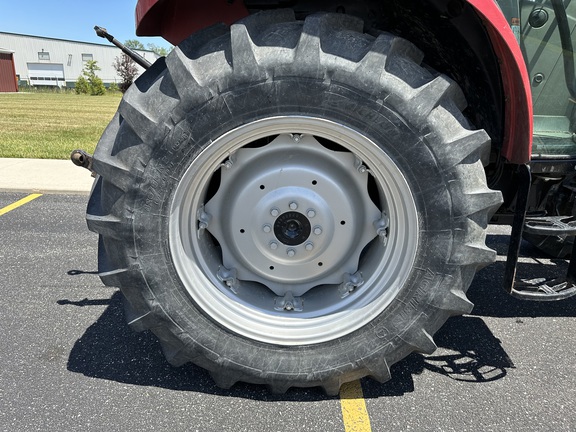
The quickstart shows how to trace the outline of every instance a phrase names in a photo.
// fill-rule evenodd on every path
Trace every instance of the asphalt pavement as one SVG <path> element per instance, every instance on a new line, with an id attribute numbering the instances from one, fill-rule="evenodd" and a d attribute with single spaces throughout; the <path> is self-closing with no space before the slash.
<path id="1" fill-rule="evenodd" d="M 319 389 L 291 389 L 284 395 L 270 395 L 264 387 L 239 383 L 230 390 L 217 389 L 205 371 L 190 364 L 176 369 L 167 364 L 154 337 L 149 332 L 135 333 L 126 326 L 119 291 L 103 286 L 97 275 L 97 236 L 86 229 L 84 215 L 91 182 L 90 173 L 66 161 L 28 163 L 22 160 L 0 161 L 0 191 L 0 211 L 36 191 L 43 194 L 0 216 L 0 330 L 3 342 L 0 357 L 0 431 L 109 431 L 113 430 L 172 431 L 337 431 L 354 430 L 478 431 L 576 431 L 576 365 L 573 361 L 576 335 L 576 298 L 554 303 L 521 302 L 507 295 L 501 288 L 508 234 L 508 227 L 489 227 L 488 245 L 498 251 L 498 263 L 479 271 L 467 295 L 476 305 L 470 315 L 450 319 L 434 338 L 439 348 L 433 355 L 413 354 L 392 367 L 392 379 L 383 385 L 366 378 L 361 383 L 370 423 L 364 430 L 343 421 L 341 400 L 325 396 Z M 522 251 L 532 257 L 522 259 L 521 273 L 526 277 L 560 274 L 568 264 L 563 260 L 549 260 L 525 244 Z M 61 176 L 68 181 L 65 195 L 43 184 L 23 188 L 22 178 L 46 170 L 38 177 L 48 180 Z M 5 167 L 11 167 L 13 179 L 7 177 Z"/>

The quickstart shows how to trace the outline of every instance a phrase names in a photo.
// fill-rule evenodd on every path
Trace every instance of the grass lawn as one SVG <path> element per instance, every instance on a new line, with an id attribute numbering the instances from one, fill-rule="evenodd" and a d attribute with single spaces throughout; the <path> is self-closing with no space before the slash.
<path id="1" fill-rule="evenodd" d="M 68 159 L 72 150 L 80 148 L 92 154 L 102 133 L 116 111 L 121 98 L 121 94 L 113 94 L 102 96 L 88 96 L 69 93 L 30 93 L 4 94 L 0 93 L 0 157 L 13 158 Z"/>

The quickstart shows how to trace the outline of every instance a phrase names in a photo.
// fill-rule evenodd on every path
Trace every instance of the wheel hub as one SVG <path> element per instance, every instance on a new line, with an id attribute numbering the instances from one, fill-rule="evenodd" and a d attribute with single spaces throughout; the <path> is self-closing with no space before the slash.
<path id="1" fill-rule="evenodd" d="M 290 134 L 283 134 L 263 147 L 239 149 L 223 166 L 219 190 L 204 206 L 212 221 L 207 228 L 222 246 L 223 264 L 227 270 L 234 269 L 239 280 L 259 282 L 281 297 L 289 292 L 298 297 L 319 284 L 341 284 L 345 275 L 357 272 L 360 252 L 378 233 L 372 224 L 381 217 L 381 212 L 370 199 L 367 186 L 368 174 L 356 168 L 357 160 L 352 153 L 326 149 L 314 137 L 298 135 L 297 143 Z"/>
<path id="2" fill-rule="evenodd" d="M 274 234 L 279 241 L 285 245 L 292 246 L 300 245 L 308 239 L 311 233 L 311 225 L 307 217 L 300 213 L 292 211 L 289 211 L 279 216 L 274 224 Z"/>

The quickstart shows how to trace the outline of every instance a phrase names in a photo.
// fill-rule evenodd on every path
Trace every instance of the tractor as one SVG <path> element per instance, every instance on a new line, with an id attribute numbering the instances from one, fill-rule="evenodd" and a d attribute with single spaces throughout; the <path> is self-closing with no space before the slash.
<path id="1" fill-rule="evenodd" d="M 511 225 L 504 289 L 517 298 L 540 301 L 564 299 L 576 294 L 574 264 L 556 280 L 515 280 L 521 239 L 558 258 L 573 257 L 576 144 L 576 84 L 572 37 L 576 23 L 576 3 L 568 0 L 213 0 L 139 0 L 135 11 L 138 36 L 161 36 L 176 47 L 152 65 L 124 48 L 147 69 L 125 93 L 116 114 L 102 136 L 93 156 L 75 151 L 72 159 L 96 173 L 87 208 L 87 227 L 99 235 L 98 271 L 103 284 L 121 288 L 128 324 L 137 331 L 150 330 L 155 334 L 169 363 L 176 366 L 191 362 L 207 370 L 219 387 L 229 388 L 239 381 L 264 385 L 277 394 L 294 387 L 321 387 L 329 395 L 337 395 L 341 384 L 368 376 L 382 383 L 390 378 L 390 366 L 414 352 L 430 354 L 437 348 L 432 337 L 449 317 L 469 313 L 474 307 L 465 294 L 477 270 L 494 262 L 497 253 L 485 245 L 488 223 Z M 114 38 L 100 28 L 101 34 L 121 46 Z"/>

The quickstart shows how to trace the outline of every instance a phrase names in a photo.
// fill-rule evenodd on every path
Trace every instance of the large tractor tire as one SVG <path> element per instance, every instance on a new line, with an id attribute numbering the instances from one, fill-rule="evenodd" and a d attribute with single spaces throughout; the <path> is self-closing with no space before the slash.
<path id="1" fill-rule="evenodd" d="M 494 261 L 496 253 L 485 246 L 485 230 L 489 216 L 501 203 L 501 195 L 487 188 L 482 162 L 491 147 L 486 132 L 471 130 L 461 112 L 466 103 L 456 83 L 420 64 L 423 54 L 407 41 L 385 33 L 374 37 L 363 33 L 363 22 L 347 15 L 317 14 L 297 22 L 290 10 L 255 14 L 228 28 L 218 25 L 191 36 L 146 72 L 125 95 L 114 118 L 97 145 L 93 166 L 98 175 L 89 203 L 87 218 L 90 229 L 100 234 L 99 271 L 104 284 L 119 287 L 126 298 L 126 318 L 135 330 L 150 329 L 159 339 L 169 363 L 178 366 L 190 361 L 208 370 L 218 385 L 227 389 L 238 381 L 267 385 L 274 393 L 293 387 L 321 386 L 330 396 L 338 393 L 340 384 L 369 375 L 382 383 L 390 378 L 389 367 L 412 352 L 432 353 L 436 347 L 432 336 L 448 317 L 472 311 L 465 292 L 478 268 Z"/>

